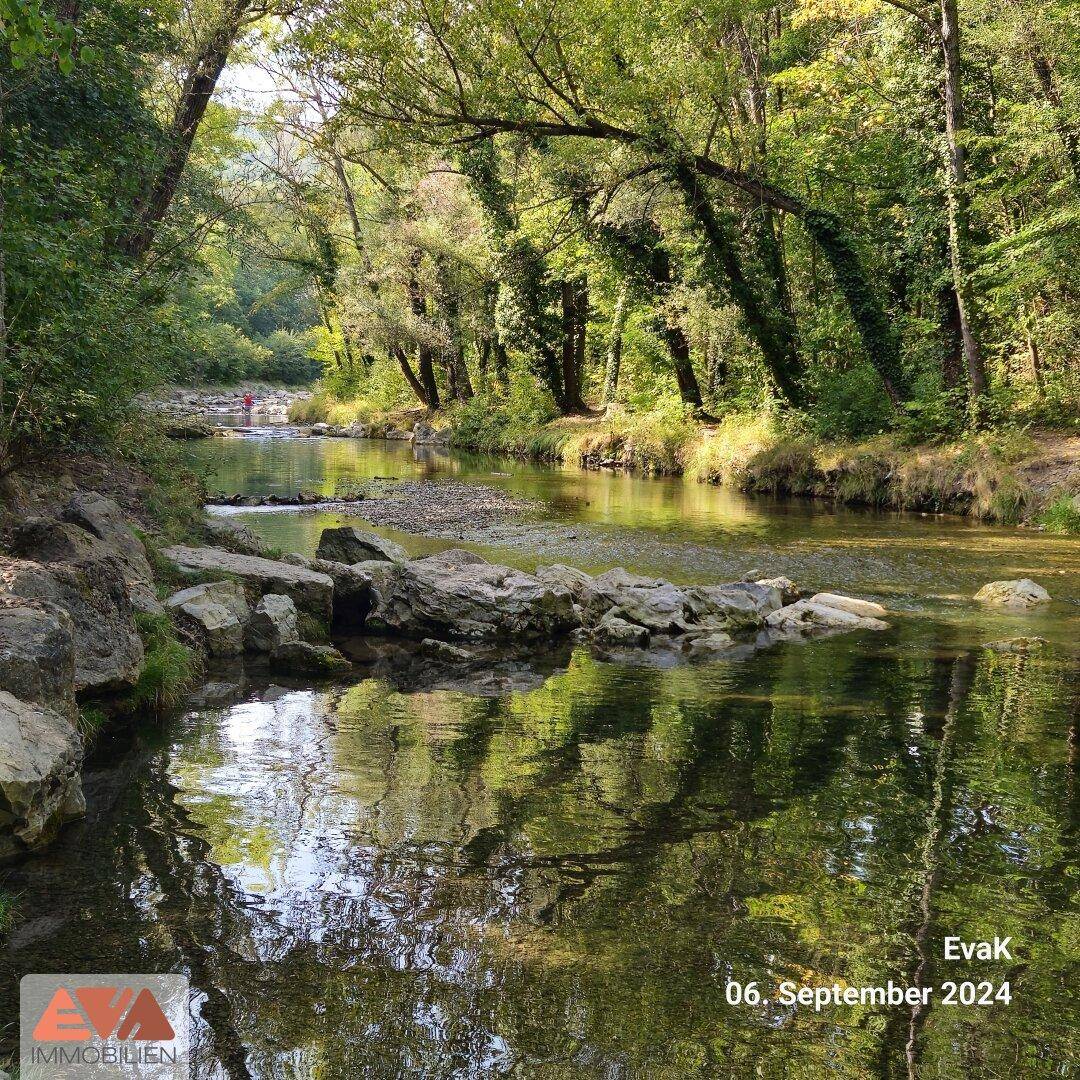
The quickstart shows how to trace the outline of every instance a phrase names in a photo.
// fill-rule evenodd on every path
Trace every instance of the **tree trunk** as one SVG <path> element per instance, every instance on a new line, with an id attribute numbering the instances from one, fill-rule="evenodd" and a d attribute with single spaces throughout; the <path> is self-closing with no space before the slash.
<path id="1" fill-rule="evenodd" d="M 416 395 L 422 405 L 427 406 L 429 405 L 424 388 L 414 372 L 407 355 L 402 347 L 397 346 L 392 350 L 392 354 L 397 361 L 408 384 Z"/>
<path id="2" fill-rule="evenodd" d="M 581 394 L 578 373 L 578 356 L 579 314 L 577 309 L 580 287 L 575 281 L 564 279 L 561 283 L 562 329 L 562 360 L 561 364 L 562 386 L 562 398 L 558 403 L 563 414 L 582 413 L 586 411 Z"/>
<path id="3" fill-rule="evenodd" d="M 667 343 L 672 360 L 681 399 L 696 410 L 700 410 L 703 403 L 699 385 L 693 367 L 689 342 L 682 328 L 661 317 L 658 321 L 658 331 Z"/>
<path id="4" fill-rule="evenodd" d="M 622 349 L 622 340 L 628 313 L 628 288 L 624 283 L 619 290 L 614 309 L 608 349 L 602 400 L 604 405 L 611 404 L 616 397 L 621 367 Z"/>
<path id="5" fill-rule="evenodd" d="M 959 24 L 957 0 L 940 0 L 941 22 L 941 43 L 944 67 L 946 188 L 950 260 L 973 419 L 977 419 L 981 400 L 987 385 L 985 367 L 973 330 L 973 298 L 965 263 L 969 249 L 969 203 L 966 185 L 966 149 L 963 143 L 964 115 L 962 97 L 959 44 Z"/>
<path id="6" fill-rule="evenodd" d="M 232 47 L 247 19 L 252 0 L 233 0 L 218 26 L 202 46 L 184 80 L 169 132 L 169 143 L 163 165 L 134 209 L 134 224 L 121 243 L 121 249 L 134 258 L 141 257 L 150 247 L 175 195 L 194 140 Z"/>

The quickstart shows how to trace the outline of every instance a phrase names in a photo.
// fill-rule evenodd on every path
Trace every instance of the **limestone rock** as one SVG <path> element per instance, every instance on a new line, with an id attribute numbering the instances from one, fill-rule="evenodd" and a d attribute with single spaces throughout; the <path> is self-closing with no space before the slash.
<path id="1" fill-rule="evenodd" d="M 75 665 L 72 620 L 65 610 L 15 597 L 0 598 L 0 688 L 24 702 L 47 705 L 74 723 L 76 714 L 74 691 Z"/>
<path id="2" fill-rule="evenodd" d="M 646 647 L 650 640 L 650 631 L 643 626 L 629 622 L 615 615 L 612 611 L 608 611 L 594 628 L 592 634 L 595 641 L 601 644 L 624 647 Z"/>
<path id="3" fill-rule="evenodd" d="M 996 581 L 984 585 L 975 595 L 976 600 L 986 603 L 1013 607 L 1028 607 L 1051 601 L 1051 597 L 1045 589 L 1030 579 L 1025 579 Z"/>
<path id="4" fill-rule="evenodd" d="M 173 594 L 166 602 L 166 608 L 175 612 L 195 626 L 204 639 L 208 653 L 213 656 L 237 656 L 245 650 L 245 625 L 250 617 L 250 611 L 243 588 L 238 582 L 222 581 L 193 586 Z"/>
<path id="5" fill-rule="evenodd" d="M 241 580 L 248 590 L 259 595 L 271 593 L 291 596 L 298 609 L 329 621 L 332 614 L 334 583 L 328 575 L 286 562 L 236 554 L 214 547 L 191 547 L 178 545 L 163 549 L 162 553 L 181 573 L 193 576 L 212 574 L 230 575 Z"/>
<path id="6" fill-rule="evenodd" d="M 298 614 L 294 603 L 290 597 L 276 594 L 266 594 L 257 603 L 245 631 L 245 647 L 251 651 L 271 653 L 281 645 L 299 640 Z"/>
<path id="7" fill-rule="evenodd" d="M 317 645 L 302 641 L 294 641 L 281 644 L 271 654 L 271 660 L 275 668 L 284 673 L 299 675 L 331 675 L 347 670 L 351 667 L 350 663 L 337 649 L 327 645 Z"/>
<path id="8" fill-rule="evenodd" d="M 815 594 L 809 598 L 809 602 L 835 608 L 859 616 L 871 618 L 880 618 L 886 616 L 888 612 L 882 605 L 861 599 L 833 593 L 822 592 Z"/>
<path id="9" fill-rule="evenodd" d="M 247 525 L 226 517 L 212 517 L 203 524 L 203 532 L 208 539 L 217 546 L 234 553 L 255 556 L 265 556 L 269 547 L 258 534 Z"/>
<path id="10" fill-rule="evenodd" d="M 44 846 L 53 838 L 61 825 L 86 811 L 79 774 L 82 758 L 82 741 L 69 718 L 45 705 L 21 701 L 7 691 L 0 691 L 0 860 L 5 861 Z"/>
<path id="11" fill-rule="evenodd" d="M 580 603 L 586 592 L 593 583 L 593 577 L 578 568 L 563 564 L 553 564 L 536 568 L 535 575 L 538 579 L 548 584 L 562 586 L 568 590 L 576 603 Z"/>
<path id="12" fill-rule="evenodd" d="M 442 556 L 402 563 L 388 563 L 372 570 L 372 608 L 367 624 L 373 629 L 404 636 L 454 638 L 473 640 L 559 636 L 577 625 L 569 592 L 564 587 L 545 584 L 534 576 L 509 567 L 478 561 L 449 566 L 444 552 Z"/>
<path id="13" fill-rule="evenodd" d="M 690 623 L 696 627 L 749 629 L 762 626 L 766 617 L 782 607 L 781 591 L 776 587 L 753 582 L 738 582 L 729 584 L 690 586 L 685 589 L 686 602 L 685 607 Z"/>
<path id="14" fill-rule="evenodd" d="M 44 562 L 0 557 L 0 593 L 51 605 L 66 612 L 71 618 L 74 643 L 75 673 L 75 691 L 109 692 L 134 685 L 144 661 L 143 643 L 134 622 L 134 612 L 123 567 L 117 558 L 95 551 L 71 561 L 61 560 Z M 66 525 L 62 529 L 83 532 L 75 525 Z"/>
<path id="15" fill-rule="evenodd" d="M 385 539 L 372 532 L 352 526 L 323 529 L 317 551 L 317 558 L 348 564 L 371 560 L 401 561 L 408 558 L 407 552 L 400 545 Z"/>
<path id="16" fill-rule="evenodd" d="M 768 616 L 765 621 L 768 628 L 776 631 L 802 633 L 843 631 L 862 629 L 882 630 L 888 628 L 888 624 L 879 619 L 858 615 L 840 608 L 807 600 L 802 600 L 779 609 Z"/>
<path id="17" fill-rule="evenodd" d="M 582 594 L 582 605 L 587 623 L 596 624 L 610 611 L 623 620 L 635 623 L 657 633 L 681 633 L 687 628 L 686 597 L 684 591 L 669 582 L 635 575 L 619 566 L 596 577 Z"/>
<path id="18" fill-rule="evenodd" d="M 787 577 L 779 576 L 780 577 L 766 578 L 757 580 L 757 584 L 778 589 L 780 593 L 783 604 L 792 604 L 801 598 L 801 591 L 796 584 Z"/>

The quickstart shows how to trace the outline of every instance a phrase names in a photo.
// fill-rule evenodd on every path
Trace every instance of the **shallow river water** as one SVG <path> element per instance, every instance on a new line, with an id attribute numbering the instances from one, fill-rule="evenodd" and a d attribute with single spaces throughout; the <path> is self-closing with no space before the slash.
<path id="1" fill-rule="evenodd" d="M 524 565 L 562 559 L 594 570 L 617 564 L 681 580 L 717 581 L 755 569 L 881 599 L 897 612 L 888 631 L 779 646 L 745 660 L 674 666 L 604 662 L 584 648 L 507 661 L 492 678 L 456 680 L 402 646 L 377 653 L 340 685 L 311 687 L 255 670 L 216 669 L 184 709 L 134 738 L 102 746 L 86 778 L 91 813 L 50 852 L 6 875 L 22 912 L 4 955 L 3 1017 L 16 1015 L 16 979 L 29 971 L 185 971 L 192 979 L 197 1078 L 592 1077 L 1069 1077 L 1079 1072 L 1080 874 L 1078 870 L 1080 543 L 942 518 L 866 513 L 750 499 L 690 483 L 540 467 L 379 442 L 251 437 L 202 443 L 196 450 L 221 490 L 286 493 L 356 477 L 445 475 L 497 485 L 539 501 L 531 519 L 497 531 L 479 551 Z M 933 988 L 927 1006 L 782 1004 L 778 985 L 877 987 L 889 982 Z M 981 582 L 1027 574 L 1045 584 L 1056 600 L 1038 615 L 987 614 L 967 599 Z M 332 513 L 254 512 L 241 515 L 280 547 L 311 551 Z M 1008 959 L 945 960 L 945 936 L 977 941 L 1010 936 Z M 993 1004 L 948 1004 L 945 981 L 992 984 Z M 986 643 L 1037 634 L 1050 644 L 1029 654 L 993 652 Z M 416 553 L 450 541 L 389 533 Z M 732 983 L 756 983 L 761 1003 L 740 1002 Z"/>

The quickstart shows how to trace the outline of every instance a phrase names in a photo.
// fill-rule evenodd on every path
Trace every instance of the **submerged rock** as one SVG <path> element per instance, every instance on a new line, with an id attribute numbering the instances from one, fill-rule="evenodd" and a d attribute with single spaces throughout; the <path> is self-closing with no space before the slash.
<path id="1" fill-rule="evenodd" d="M 768 628 L 779 631 L 801 633 L 840 631 L 863 629 L 883 630 L 888 628 L 888 624 L 877 618 L 857 614 L 847 609 L 814 599 L 797 601 L 770 614 L 765 621 Z"/>
<path id="2" fill-rule="evenodd" d="M 403 561 L 409 556 L 403 547 L 372 532 L 362 530 L 353 526 L 323 529 L 317 551 L 317 558 L 348 564 L 372 560 Z"/>
<path id="3" fill-rule="evenodd" d="M 737 648 L 737 643 L 730 635 L 722 631 L 715 631 L 692 636 L 688 644 L 687 649 L 691 658 L 698 659 L 710 658 Z"/>
<path id="4" fill-rule="evenodd" d="M 297 640 L 281 644 L 271 652 L 271 660 L 275 669 L 285 673 L 297 675 L 332 675 L 349 669 L 351 665 L 347 658 L 333 646 L 319 645 Z"/>
<path id="5" fill-rule="evenodd" d="M 470 559 L 455 565 L 447 552 L 435 557 L 371 567 L 371 590 L 372 606 L 367 625 L 375 630 L 415 637 L 446 637 L 473 640 L 530 637 L 557 637 L 577 625 L 569 592 L 561 586 L 547 584 L 532 575 L 507 567 Z"/>
<path id="6" fill-rule="evenodd" d="M 1041 586 L 1030 579 L 993 581 L 985 585 L 975 594 L 974 599 L 986 603 L 1015 607 L 1028 607 L 1051 601 L 1050 594 Z"/>
<path id="7" fill-rule="evenodd" d="M 246 627 L 244 641 L 246 648 L 250 651 L 271 653 L 281 645 L 300 640 L 297 608 L 290 597 L 277 594 L 267 594 L 259 600 Z"/>
<path id="8" fill-rule="evenodd" d="M 178 545 L 163 549 L 162 555 L 172 563 L 180 573 L 193 576 L 212 574 L 230 575 L 241 580 L 248 589 L 259 595 L 273 593 L 289 595 L 299 609 L 329 621 L 333 607 L 334 582 L 328 575 L 286 562 L 236 554 L 214 547 L 192 547 Z"/>
<path id="9" fill-rule="evenodd" d="M 985 643 L 983 647 L 991 651 L 1004 654 L 1015 654 L 1024 655 L 1040 651 L 1048 646 L 1049 642 L 1042 637 L 1033 636 L 1029 637 L 1021 637 Z"/>
<path id="10" fill-rule="evenodd" d="M 6 861 L 47 845 L 64 822 L 82 815 L 86 810 L 80 778 L 82 742 L 71 719 L 46 705 L 20 700 L 6 690 L 0 690 L 0 861 Z"/>
<path id="11" fill-rule="evenodd" d="M 222 581 L 193 586 L 175 593 L 166 602 L 166 607 L 191 623 L 202 636 L 209 654 L 213 656 L 237 656 L 245 650 L 245 626 L 251 615 L 242 584 L 231 581 Z"/>

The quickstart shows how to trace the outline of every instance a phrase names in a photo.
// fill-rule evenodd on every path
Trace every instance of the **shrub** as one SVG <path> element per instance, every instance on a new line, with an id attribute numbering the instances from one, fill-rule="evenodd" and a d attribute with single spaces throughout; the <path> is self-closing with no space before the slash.
<path id="1" fill-rule="evenodd" d="M 146 653 L 144 665 L 135 685 L 127 695 L 125 703 L 130 711 L 158 711 L 175 706 L 192 683 L 195 673 L 195 666 L 192 651 L 180 642 L 170 619 L 164 615 L 137 613 L 135 617 L 137 626 L 143 639 Z"/>
<path id="2" fill-rule="evenodd" d="M 784 494 L 805 495 L 815 491 L 821 478 L 821 472 L 816 463 L 813 442 L 807 437 L 781 440 L 754 453 L 746 463 L 743 486 L 749 490 L 777 495 Z"/>
<path id="3" fill-rule="evenodd" d="M 1049 531 L 1072 535 L 1080 534 L 1080 507 L 1077 496 L 1063 494 L 1046 506 L 1038 516 L 1038 522 Z"/>

